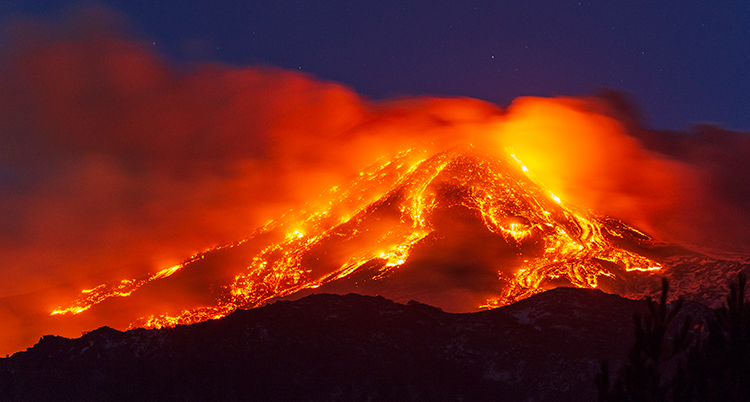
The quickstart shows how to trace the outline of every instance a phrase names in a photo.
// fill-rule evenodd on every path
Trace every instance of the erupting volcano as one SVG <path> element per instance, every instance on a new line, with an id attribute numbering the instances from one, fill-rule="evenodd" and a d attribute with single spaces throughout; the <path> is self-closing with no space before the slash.
<path id="1" fill-rule="evenodd" d="M 705 369 L 685 370 L 677 360 L 718 353 L 716 362 L 750 360 L 750 354 L 712 348 L 716 336 L 738 339 L 730 324 L 744 311 L 742 288 L 750 263 L 750 134 L 724 127 L 747 128 L 741 81 L 745 61 L 724 44 L 740 43 L 741 11 L 664 7 L 599 6 L 581 2 L 512 6 L 452 2 L 414 6 L 377 2 L 274 5 L 256 1 L 213 7 L 147 7 L 116 0 L 124 13 L 92 5 L 67 11 L 58 21 L 54 7 L 25 16 L 39 5 L 0 7 L 0 320 L 0 400 L 202 399 L 403 401 L 410 400 L 589 400 L 597 390 L 616 398 L 628 378 L 663 395 L 684 376 L 692 390 Z"/>
<path id="2" fill-rule="evenodd" d="M 747 205 L 750 142 L 744 134 L 705 126 L 687 134 L 649 130 L 625 94 L 604 90 L 596 96 L 546 98 L 521 96 L 505 107 L 472 98 L 412 97 L 372 101 L 345 86 L 298 72 L 265 67 L 238 68 L 207 63 L 188 70 L 169 64 L 153 47 L 101 26 L 72 23 L 39 32 L 18 27 L 17 37 L 0 56 L 5 62 L 0 79 L 0 178 L 4 179 L 0 246 L 7 269 L 1 270 L 0 318 L 11 329 L 0 336 L 7 353 L 22 349 L 46 333 L 71 336 L 105 325 L 120 329 L 196 323 L 282 299 L 297 299 L 313 293 L 355 293 L 384 296 L 402 303 L 414 300 L 454 312 L 472 312 L 503 306 L 558 286 L 594 288 L 635 299 L 659 293 L 659 276 L 669 276 L 674 293 L 715 306 L 722 299 L 728 279 L 748 265 L 744 252 L 750 239 L 750 209 Z"/>
<path id="3" fill-rule="evenodd" d="M 128 280 L 85 290 L 73 303 L 55 310 L 52 315 L 79 314 L 110 298 L 127 297 L 137 305 L 165 306 L 165 301 L 153 302 L 161 296 L 166 299 L 188 281 L 201 288 L 191 303 L 211 302 L 203 305 L 171 306 L 161 311 L 145 308 L 129 327 L 157 328 L 220 318 L 237 309 L 256 307 L 279 297 L 299 297 L 312 291 L 351 292 L 382 295 L 400 301 L 416 299 L 452 312 L 465 312 L 505 305 L 559 285 L 624 291 L 633 275 L 662 269 L 661 263 L 631 250 L 653 248 L 657 243 L 643 233 L 618 220 L 569 206 L 535 180 L 531 172 L 512 153 L 501 159 L 467 145 L 431 155 L 414 148 L 382 161 L 357 174 L 349 184 L 332 188 L 319 203 L 309 203 L 306 210 L 290 214 L 263 227 L 246 239 L 192 256 L 181 264 L 145 278 Z"/>

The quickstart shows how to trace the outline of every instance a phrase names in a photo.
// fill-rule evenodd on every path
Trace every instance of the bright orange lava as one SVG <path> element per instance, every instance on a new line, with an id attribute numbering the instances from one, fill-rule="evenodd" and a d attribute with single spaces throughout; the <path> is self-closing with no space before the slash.
<path id="1" fill-rule="evenodd" d="M 430 218 L 438 205 L 438 196 L 432 185 L 438 176 L 448 179 L 467 194 L 450 202 L 478 210 L 486 228 L 517 248 L 522 256 L 521 245 L 529 238 L 543 245 L 534 255 L 523 256 L 523 263 L 510 278 L 498 271 L 499 278 L 507 283 L 499 292 L 477 308 L 490 308 L 505 305 L 543 291 L 543 282 L 561 277 L 578 287 L 596 288 L 600 277 L 615 277 L 600 261 L 608 261 L 627 271 L 649 271 L 661 269 L 661 265 L 647 258 L 615 246 L 611 238 L 628 236 L 629 232 L 648 237 L 623 223 L 575 210 L 536 181 L 527 167 L 513 153 L 503 159 L 496 159 L 472 149 L 458 148 L 426 158 L 423 152 L 412 149 L 376 164 L 358 174 L 349 185 L 331 188 L 324 203 L 308 206 L 307 210 L 271 223 L 257 231 L 255 236 L 272 231 L 283 231 L 286 235 L 283 240 L 268 245 L 254 256 L 248 267 L 222 288 L 222 294 L 216 305 L 183 311 L 179 314 L 144 317 L 132 323 L 131 327 L 157 328 L 198 322 L 222 317 L 239 308 L 249 308 L 261 305 L 266 301 L 347 277 L 372 261 L 380 261 L 380 276 L 386 276 L 406 263 L 413 248 L 434 230 Z M 251 238 L 206 251 L 142 280 L 129 280 L 85 290 L 70 306 L 56 309 L 52 314 L 78 314 L 108 298 L 128 296 L 148 282 L 166 278 L 217 249 L 237 247 Z M 335 261 L 329 269 L 323 271 L 306 259 L 317 244 L 333 239 L 351 241 L 365 237 L 372 240 L 358 243 L 357 249 Z M 397 205 L 399 219 L 392 224 L 374 227 L 366 222 L 378 209 Z"/>

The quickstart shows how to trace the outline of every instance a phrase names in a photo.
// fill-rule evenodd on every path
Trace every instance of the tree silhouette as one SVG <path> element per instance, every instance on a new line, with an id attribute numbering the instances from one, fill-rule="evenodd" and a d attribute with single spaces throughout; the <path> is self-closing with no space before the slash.
<path id="1" fill-rule="evenodd" d="M 747 282 L 746 274 L 742 272 L 730 285 L 730 292 L 725 306 L 714 310 L 713 315 L 707 322 L 707 334 L 697 339 L 686 355 L 685 361 L 680 366 L 675 377 L 674 386 L 674 401 L 750 401 L 750 330 L 750 311 L 745 300 L 745 293 Z"/>
<path id="2" fill-rule="evenodd" d="M 643 316 L 637 313 L 633 317 L 635 329 L 635 341 L 628 354 L 628 358 L 617 380 L 611 385 L 609 365 L 606 361 L 602 363 L 601 371 L 596 378 L 596 383 L 599 393 L 599 401 L 607 401 L 618 402 L 633 401 L 654 402 L 665 401 L 668 388 L 661 380 L 661 372 L 660 367 L 683 349 L 685 341 L 682 337 L 677 337 L 673 345 L 665 346 L 665 336 L 669 326 L 681 308 L 683 303 L 682 298 L 671 306 L 667 303 L 669 287 L 668 281 L 662 278 L 662 293 L 658 303 L 648 298 L 647 303 L 650 314 Z"/>
<path id="3" fill-rule="evenodd" d="M 694 325 L 692 321 L 686 318 L 680 330 L 675 333 L 671 342 L 665 342 L 667 330 L 682 306 L 682 298 L 671 307 L 666 304 L 669 286 L 667 280 L 662 278 L 662 292 L 659 304 L 648 299 L 649 313 L 645 318 L 636 314 L 634 318 L 635 330 L 635 341 L 629 353 L 628 358 L 617 380 L 612 384 L 608 362 L 604 362 L 595 380 L 601 402 L 650 401 L 698 402 L 709 401 L 750 401 L 750 310 L 745 300 L 747 277 L 743 271 L 730 285 L 730 290 L 725 306 L 714 310 L 704 325 Z M 665 363 L 676 358 L 677 366 L 671 379 L 663 380 L 662 376 L 670 371 L 665 368 Z"/>

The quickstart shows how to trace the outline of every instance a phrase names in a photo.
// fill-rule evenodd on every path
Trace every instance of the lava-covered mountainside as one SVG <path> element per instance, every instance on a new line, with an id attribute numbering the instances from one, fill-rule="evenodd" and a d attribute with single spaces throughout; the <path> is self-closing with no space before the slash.
<path id="1" fill-rule="evenodd" d="M 402 304 L 414 299 L 450 312 L 473 312 L 504 305 L 559 286 L 594 288 L 633 299 L 659 295 L 662 275 L 670 279 L 673 297 L 683 296 L 716 308 L 723 301 L 728 281 L 750 265 L 747 255 L 710 256 L 671 244 L 659 242 L 624 222 L 570 205 L 545 188 L 512 153 L 505 157 L 489 154 L 472 147 L 458 147 L 433 155 L 415 149 L 381 160 L 353 177 L 349 183 L 331 189 L 319 199 L 260 228 L 246 238 L 193 255 L 180 263 L 143 277 L 104 283 L 92 279 L 77 296 L 68 289 L 57 298 L 53 290 L 0 300 L 6 310 L 22 312 L 27 326 L 16 334 L 12 345 L 6 345 L 6 354 L 32 345 L 43 333 L 71 336 L 105 325 L 121 330 L 132 328 L 159 328 L 220 318 L 236 310 L 257 307 L 276 300 L 295 300 L 313 293 L 381 295 Z M 28 306 L 36 306 L 31 315 Z"/>
<path id="2" fill-rule="evenodd" d="M 251 308 L 282 297 L 302 297 L 310 292 L 380 294 L 402 303 L 414 299 L 453 312 L 468 312 L 507 304 L 558 286 L 597 288 L 621 295 L 633 290 L 636 278 L 647 277 L 658 286 L 651 274 L 664 268 L 652 254 L 658 254 L 660 245 L 645 234 L 620 221 L 567 205 L 534 179 L 526 167 L 511 154 L 502 159 L 471 147 L 459 147 L 430 156 L 413 150 L 375 164 L 358 175 L 351 182 L 333 190 L 321 201 L 258 230 L 252 237 L 187 258 L 186 262 L 142 279 L 105 284 L 82 292 L 78 299 L 54 312 L 58 316 L 86 314 L 88 310 L 120 320 L 110 325 L 148 328 L 193 323 L 226 315 L 238 308 Z"/>
<path id="3" fill-rule="evenodd" d="M 28 350 L 0 360 L 0 399 L 5 401 L 202 400 L 313 401 L 579 401 L 595 399 L 594 379 L 602 360 L 610 360 L 618 367 L 633 339 L 632 313 L 646 311 L 646 304 L 596 290 L 557 288 L 495 310 L 455 315 L 421 303 L 399 304 L 384 298 L 358 295 L 315 294 L 295 301 L 280 301 L 250 310 L 238 310 L 221 319 L 163 329 L 137 329 L 121 332 L 104 326 L 77 339 L 48 335 Z"/>

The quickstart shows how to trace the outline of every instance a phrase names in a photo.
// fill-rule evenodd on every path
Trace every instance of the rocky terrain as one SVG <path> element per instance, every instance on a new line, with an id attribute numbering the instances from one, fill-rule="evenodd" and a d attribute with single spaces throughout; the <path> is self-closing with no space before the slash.
<path id="1" fill-rule="evenodd" d="M 222 319 L 158 330 L 139 329 L 122 332 L 104 326 L 77 339 L 46 335 L 33 347 L 0 360 L 0 400 L 21 401 L 180 400 L 337 401 L 571 401 L 596 400 L 594 377 L 605 358 L 617 369 L 625 357 L 633 338 L 632 317 L 635 312 L 646 312 L 646 304 L 596 290 L 558 288 L 494 310 L 456 315 L 419 303 L 399 304 L 378 296 L 315 294 L 296 301 L 280 301 L 252 310 L 238 310 Z M 696 316 L 708 309 L 690 302 L 685 310 Z"/>

